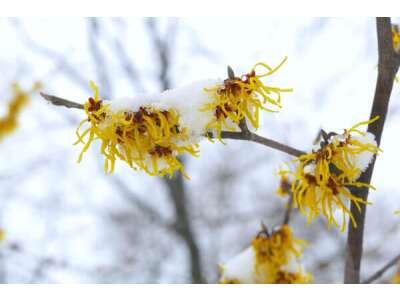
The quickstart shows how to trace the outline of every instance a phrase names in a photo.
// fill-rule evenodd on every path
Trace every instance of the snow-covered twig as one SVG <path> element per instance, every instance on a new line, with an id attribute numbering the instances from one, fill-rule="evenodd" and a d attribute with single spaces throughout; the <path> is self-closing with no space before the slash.
<path id="1" fill-rule="evenodd" d="M 221 132 L 221 137 L 224 139 L 230 139 L 250 141 L 266 146 L 296 157 L 303 155 L 305 152 L 265 137 L 263 137 L 254 133 L 249 130 L 246 123 L 241 123 L 240 127 L 242 131 L 238 132 L 234 132 L 226 131 Z M 63 106 L 69 108 L 83 109 L 84 108 L 82 104 L 62 98 L 52 95 L 41 92 L 40 94 L 44 99 L 57 106 Z M 209 137 L 213 137 L 210 133 Z"/>

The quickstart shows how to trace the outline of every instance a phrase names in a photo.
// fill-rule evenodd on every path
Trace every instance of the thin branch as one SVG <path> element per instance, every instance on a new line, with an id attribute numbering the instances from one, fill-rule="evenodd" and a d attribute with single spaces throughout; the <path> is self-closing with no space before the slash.
<path id="1" fill-rule="evenodd" d="M 137 91 L 141 93 L 142 93 L 146 90 L 145 89 L 140 78 L 139 73 L 135 66 L 133 62 L 130 58 L 121 41 L 117 38 L 115 38 L 113 43 L 114 45 L 115 50 L 117 53 L 117 57 L 119 61 L 127 76 L 127 79 L 131 81 L 130 82 L 132 86 L 136 87 Z"/>
<path id="2" fill-rule="evenodd" d="M 110 176 L 110 180 L 117 188 L 116 190 L 120 193 L 123 198 L 128 200 L 132 204 L 141 211 L 144 216 L 148 217 L 151 222 L 156 224 L 161 227 L 171 229 L 172 227 L 170 223 L 163 217 L 159 211 L 144 200 L 139 197 L 135 192 L 130 189 L 127 183 L 122 180 L 122 178 L 114 176 Z"/>
<path id="3" fill-rule="evenodd" d="M 69 108 L 84 109 L 84 107 L 82 104 L 68 100 L 55 96 L 43 93 L 42 91 L 40 94 L 45 100 L 46 100 L 52 104 L 58 106 L 63 106 Z"/>
<path id="4" fill-rule="evenodd" d="M 88 38 L 89 50 L 91 52 L 93 61 L 96 68 L 96 73 L 98 74 L 98 78 L 102 87 L 103 92 L 102 93 L 106 99 L 112 97 L 112 86 L 109 74 L 107 67 L 106 60 L 101 50 L 99 43 L 101 32 L 100 21 L 96 18 L 87 18 L 88 24 L 88 35 L 87 33 Z"/>
<path id="5" fill-rule="evenodd" d="M 306 153 L 305 152 L 292 147 L 262 136 L 256 134 L 252 132 L 230 132 L 223 131 L 220 136 L 224 139 L 230 139 L 250 141 L 263 145 L 267 147 L 272 148 L 290 155 L 298 157 Z"/>
<path id="6" fill-rule="evenodd" d="M 290 192 L 289 198 L 285 211 L 284 218 L 282 224 L 283 225 L 288 225 L 290 221 L 291 214 L 293 209 L 294 200 L 293 193 Z"/>
<path id="7" fill-rule="evenodd" d="M 400 254 L 399 254 L 382 267 L 382 268 L 377 271 L 367 279 L 362 282 L 364 284 L 369 284 L 380 278 L 387 270 L 394 266 L 399 262 L 400 262 Z"/>
<path id="8" fill-rule="evenodd" d="M 29 49 L 33 52 L 38 54 L 54 62 L 57 67 L 59 72 L 64 71 L 64 73 L 70 77 L 72 81 L 81 87 L 87 90 L 91 90 L 88 84 L 87 85 L 88 80 L 81 75 L 82 72 L 71 63 L 70 63 L 68 58 L 68 54 L 63 54 L 58 52 L 58 51 L 44 46 L 40 43 L 38 43 L 32 38 L 30 36 L 19 20 L 12 18 L 14 19 L 9 19 L 11 23 L 15 28 L 20 35 L 22 41 L 28 49 Z"/>
<path id="9" fill-rule="evenodd" d="M 400 60 L 394 50 L 393 45 L 390 18 L 377 18 L 376 23 L 377 27 L 378 49 L 379 58 L 378 65 L 378 74 L 374 98 L 370 116 L 370 120 L 378 115 L 380 118 L 376 122 L 369 124 L 367 131 L 375 135 L 378 147 L 380 143 L 387 113 L 394 80 L 400 64 Z M 360 271 L 362 255 L 363 239 L 366 210 L 366 206 L 362 203 L 351 202 L 351 212 L 355 219 L 358 227 L 354 227 L 351 222 L 349 222 L 346 252 L 346 256 L 344 280 L 345 283 L 360 283 Z M 368 184 L 370 184 L 374 168 L 375 160 L 375 156 L 372 162 L 364 173 L 360 176 L 359 181 Z M 351 188 L 353 195 L 364 200 L 368 198 L 369 188 Z M 357 206 L 360 205 L 360 210 Z"/>
<path id="10" fill-rule="evenodd" d="M 205 283 L 205 278 L 201 258 L 201 250 L 198 244 L 194 231 L 192 220 L 190 216 L 190 200 L 186 188 L 182 174 L 178 173 L 172 179 L 164 178 L 162 179 L 168 189 L 175 212 L 176 217 L 175 224 L 176 233 L 181 237 L 187 248 L 189 253 L 189 263 L 192 283 Z M 170 76 L 172 53 L 171 49 L 172 45 L 171 40 L 176 35 L 176 22 L 171 23 L 168 34 L 162 36 L 157 29 L 157 19 L 153 18 L 147 18 L 145 24 L 149 31 L 149 36 L 152 41 L 154 49 L 159 61 L 159 71 L 158 78 L 162 90 L 166 90 L 171 87 Z"/>

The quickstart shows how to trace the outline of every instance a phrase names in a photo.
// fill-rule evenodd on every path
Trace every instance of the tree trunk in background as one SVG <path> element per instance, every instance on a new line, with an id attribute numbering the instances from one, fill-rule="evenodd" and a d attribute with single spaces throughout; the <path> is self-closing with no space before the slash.
<path id="1" fill-rule="evenodd" d="M 164 181 L 167 186 L 172 201 L 174 205 L 176 216 L 176 226 L 177 232 L 181 237 L 185 243 L 189 251 L 191 279 L 192 283 L 204 283 L 202 272 L 202 267 L 199 249 L 195 240 L 192 226 L 189 219 L 188 208 L 189 203 L 185 189 L 183 176 L 180 172 L 171 179 L 165 178 Z"/>

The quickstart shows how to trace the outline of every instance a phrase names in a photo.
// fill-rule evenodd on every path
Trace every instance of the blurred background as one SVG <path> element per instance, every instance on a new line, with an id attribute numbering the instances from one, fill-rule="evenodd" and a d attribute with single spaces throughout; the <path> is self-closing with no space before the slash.
<path id="1" fill-rule="evenodd" d="M 263 221 L 270 229 L 282 223 L 286 200 L 278 198 L 276 191 L 279 184 L 277 170 L 292 157 L 253 143 L 229 140 L 227 145 L 202 141 L 200 158 L 183 157 L 190 180 L 157 178 L 132 170 L 122 163 L 117 164 L 115 174 L 105 176 L 98 147 L 91 147 L 80 164 L 75 163 L 82 147 L 74 146 L 76 125 L 84 118 L 84 112 L 50 105 L 35 94 L 19 118 L 19 129 L 0 142 L 0 226 L 6 233 L 6 239 L 0 246 L 0 283 L 215 283 L 218 279 L 218 266 L 247 247 Z M 98 83 L 103 99 L 133 96 L 138 93 L 155 92 L 205 78 L 225 78 L 228 64 L 239 74 L 245 73 L 258 61 L 276 66 L 286 55 L 290 59 L 269 82 L 278 87 L 293 87 L 294 92 L 283 96 L 283 110 L 279 114 L 263 113 L 259 133 L 303 150 L 309 150 L 319 130 L 340 131 L 368 118 L 375 87 L 377 58 L 375 19 L 287 18 L 261 18 L 197 18 L 185 19 L 131 18 L 48 18 L 0 19 L 0 36 L 3 42 L 0 54 L 0 117 L 4 115 L 11 96 L 10 85 L 15 81 L 28 90 L 34 81 L 41 81 L 45 92 L 83 103 L 91 94 L 89 79 Z M 400 252 L 400 218 L 393 213 L 400 207 L 399 167 L 400 89 L 398 84 L 393 91 L 390 109 L 382 141 L 383 154 L 378 158 L 373 179 L 377 191 L 369 193 L 374 206 L 368 207 L 362 270 L 364 279 Z M 344 255 L 346 236 L 334 228 L 328 230 L 322 217 L 308 226 L 296 210 L 292 216 L 291 225 L 296 235 L 310 243 L 303 256 L 306 268 L 312 272 L 316 283 L 341 283 L 343 279 Z M 397 269 L 393 267 L 378 282 L 387 282 Z"/>

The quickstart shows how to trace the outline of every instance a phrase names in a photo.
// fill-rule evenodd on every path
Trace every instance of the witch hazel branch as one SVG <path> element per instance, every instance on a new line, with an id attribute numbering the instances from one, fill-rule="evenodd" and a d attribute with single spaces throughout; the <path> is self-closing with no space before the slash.
<path id="1" fill-rule="evenodd" d="M 365 127 L 380 121 L 381 115 L 372 115 L 370 120 L 360 122 L 340 133 L 321 131 L 319 139 L 308 151 L 303 151 L 256 134 L 260 124 L 260 114 L 278 113 L 284 107 L 282 100 L 285 94 L 293 92 L 292 88 L 271 86 L 270 77 L 277 75 L 288 59 L 284 58 L 278 65 L 273 67 L 266 63 L 256 63 L 245 75 L 237 76 L 229 66 L 227 79 L 206 79 L 159 93 L 138 95 L 131 98 L 108 100 L 102 99 L 99 89 L 94 82 L 90 83 L 94 95 L 81 103 L 42 93 L 45 99 L 55 105 L 84 110 L 85 116 L 76 130 L 76 145 L 82 148 L 77 162 L 82 162 L 89 147 L 97 147 L 104 158 L 104 172 L 111 173 L 115 172 L 117 160 L 125 163 L 134 170 L 142 171 L 151 176 L 172 177 L 175 172 L 181 172 L 186 179 L 190 179 L 178 157 L 186 154 L 197 158 L 201 153 L 200 144 L 207 141 L 213 143 L 217 141 L 225 144 L 228 139 L 251 141 L 296 157 L 277 173 L 280 180 L 279 196 L 290 199 L 290 208 L 286 214 L 284 224 L 269 232 L 264 225 L 252 241 L 251 246 L 221 266 L 221 283 L 308 283 L 312 281 L 312 277 L 300 262 L 306 243 L 294 237 L 288 223 L 290 210 L 295 207 L 311 223 L 317 216 L 324 218 L 328 227 L 335 226 L 344 232 L 348 221 L 356 229 L 359 220 L 353 209 L 361 212 L 363 207 L 372 203 L 352 192 L 354 188 L 376 189 L 369 183 L 362 180 L 362 174 L 382 151 L 373 133 L 365 131 Z M 398 26 L 391 30 L 393 48 L 397 53 L 400 43 Z"/>

